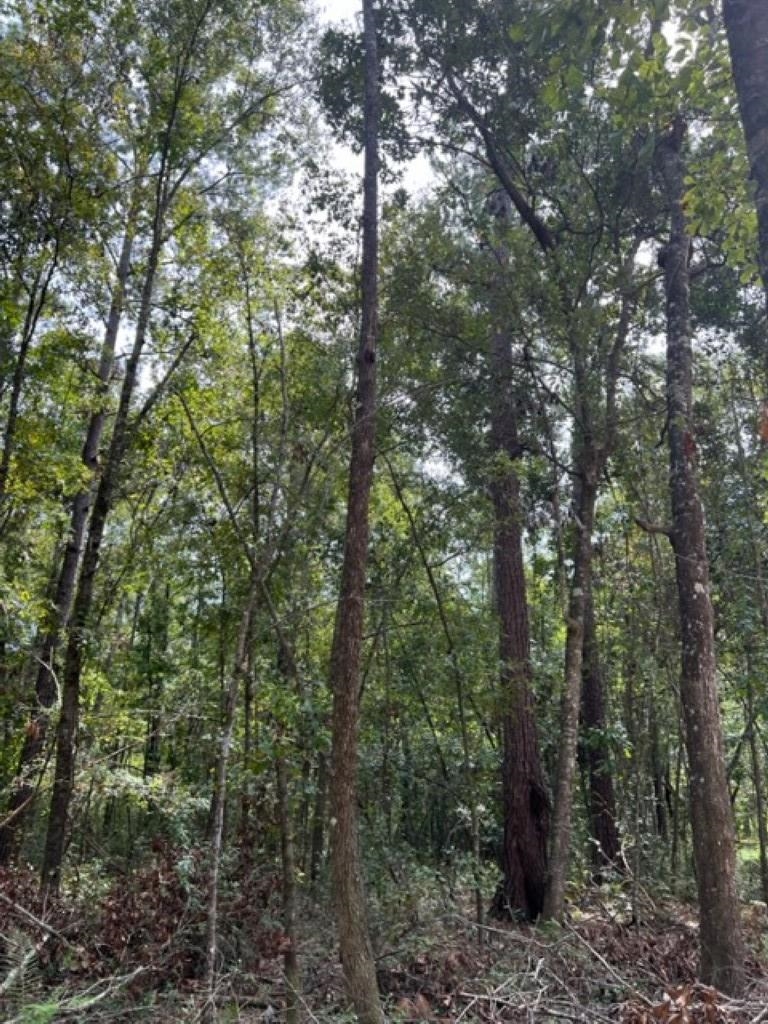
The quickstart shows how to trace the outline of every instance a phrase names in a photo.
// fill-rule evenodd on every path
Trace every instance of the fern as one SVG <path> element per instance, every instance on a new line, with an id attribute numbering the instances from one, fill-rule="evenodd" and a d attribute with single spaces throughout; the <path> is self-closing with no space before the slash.
<path id="1" fill-rule="evenodd" d="M 3 1015 L 3 1020 L 13 1019 L 31 1003 L 37 1002 L 42 998 L 43 981 L 38 958 L 39 949 L 30 936 L 19 930 L 14 929 L 2 935 L 2 954 L 0 960 L 0 1011 Z"/>

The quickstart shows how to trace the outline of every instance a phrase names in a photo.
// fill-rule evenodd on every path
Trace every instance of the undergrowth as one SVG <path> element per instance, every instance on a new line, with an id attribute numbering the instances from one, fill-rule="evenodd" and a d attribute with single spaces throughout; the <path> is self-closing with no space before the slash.
<path id="1" fill-rule="evenodd" d="M 697 923 L 691 908 L 668 897 L 657 904 L 646 892 L 630 901 L 622 885 L 586 890 L 571 902 L 568 920 L 562 925 L 481 924 L 472 919 L 470 891 L 434 872 L 405 872 L 377 891 L 371 910 L 378 978 L 388 1020 L 478 1024 L 575 1021 L 628 1024 L 760 1024 L 768 1021 L 768 986 L 763 963 L 768 911 L 762 903 L 745 906 L 744 925 L 750 950 L 748 991 L 742 1000 L 732 1000 L 697 982 Z M 0 901 L 4 910 L 0 932 L 0 1021 L 16 1023 L 148 1021 L 168 1024 L 199 1021 L 203 998 L 205 861 L 199 852 L 182 858 L 172 847 L 161 844 L 143 869 L 114 882 L 96 898 L 88 884 L 54 901 L 42 901 L 31 872 L 0 872 Z M 220 1024 L 235 1022 L 275 1024 L 282 1019 L 286 995 L 281 963 L 287 945 L 280 923 L 280 880 L 271 872 L 254 867 L 245 877 L 234 862 L 222 886 L 221 915 L 222 957 L 218 995 Z M 302 903 L 300 946 L 303 1018 L 316 1024 L 350 1021 L 329 913 L 322 896 L 313 905 Z"/>

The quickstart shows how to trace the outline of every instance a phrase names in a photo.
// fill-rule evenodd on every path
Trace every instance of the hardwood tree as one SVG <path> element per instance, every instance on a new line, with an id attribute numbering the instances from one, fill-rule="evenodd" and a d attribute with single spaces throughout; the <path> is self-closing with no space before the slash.
<path id="1" fill-rule="evenodd" d="M 366 573 L 369 538 L 369 507 L 375 457 L 376 421 L 376 370 L 378 330 L 378 257 L 379 95 L 376 14 L 373 0 L 363 0 L 364 85 L 364 143 L 363 222 L 360 339 L 356 363 L 357 385 L 352 428 L 346 527 L 341 581 L 331 656 L 331 684 L 333 696 L 331 766 L 329 797 L 331 821 L 331 869 L 341 959 L 350 998 L 361 1024 L 381 1024 L 383 1018 L 373 957 L 368 930 L 358 832 L 357 784 L 361 678 L 361 654 L 364 624 Z"/>
<path id="2" fill-rule="evenodd" d="M 735 995 L 741 992 L 744 982 L 744 954 L 735 871 L 736 865 L 734 826 L 727 782 L 717 684 L 714 628 L 704 516 L 696 475 L 697 447 L 692 408 L 692 339 L 690 319 L 690 266 L 691 241 L 685 211 L 685 167 L 682 149 L 687 125 L 680 117 L 657 143 L 656 154 L 670 213 L 670 235 L 662 253 L 667 321 L 667 402 L 672 520 L 670 535 L 675 555 L 682 651 L 680 682 L 690 776 L 690 804 L 700 915 L 701 975 L 704 981 Z"/>

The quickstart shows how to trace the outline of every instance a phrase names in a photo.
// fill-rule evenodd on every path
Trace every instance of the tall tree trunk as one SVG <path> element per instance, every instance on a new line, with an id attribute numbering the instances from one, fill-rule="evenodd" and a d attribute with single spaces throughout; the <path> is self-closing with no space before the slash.
<path id="1" fill-rule="evenodd" d="M 530 654 L 530 633 L 523 549 L 523 530 L 519 480 L 515 465 L 521 454 L 518 433 L 517 402 L 513 379 L 512 339 L 505 325 L 510 312 L 505 306 L 509 260 L 507 237 L 514 203 L 504 189 L 492 195 L 488 209 L 497 224 L 496 267 L 491 284 L 491 308 L 497 329 L 492 337 L 489 352 L 491 428 L 490 444 L 493 463 L 498 467 L 489 484 L 494 520 L 494 587 L 499 627 L 499 661 L 500 719 L 503 749 L 501 783 L 504 830 L 501 857 L 502 877 L 489 910 L 494 917 L 535 920 L 543 911 L 547 873 L 547 851 L 550 805 L 540 759 Z"/>
<path id="2" fill-rule="evenodd" d="M 589 441 L 579 438 L 576 465 L 577 476 L 574 497 L 575 517 L 572 549 L 573 569 L 567 615 L 565 667 L 560 723 L 549 875 L 543 913 L 546 918 L 559 919 L 563 916 L 571 839 L 573 794 L 577 755 L 587 594 L 591 588 L 592 539 L 598 478 L 597 462 Z"/>
<path id="3" fill-rule="evenodd" d="M 700 915 L 701 978 L 732 995 L 740 992 L 744 983 L 744 954 L 735 877 L 735 835 L 727 783 L 717 686 L 714 629 L 703 509 L 698 490 L 692 404 L 692 351 L 689 300 L 689 261 L 691 241 L 685 218 L 684 162 L 681 151 L 686 126 L 679 118 L 658 142 L 656 153 L 670 211 L 670 238 L 662 253 L 667 315 L 667 399 L 672 525 L 671 536 L 675 557 L 682 648 L 681 689 L 690 778 L 691 819 Z"/>
<path id="4" fill-rule="evenodd" d="M 759 266 L 768 304 L 768 95 L 765 90 L 768 79 L 768 5 L 761 0 L 723 0 L 723 10 L 731 57 L 732 68 L 746 140 L 752 179 L 755 183 L 755 197 L 758 220 L 759 242 Z M 768 370 L 768 357 L 764 370 Z"/>
<path id="5" fill-rule="evenodd" d="M 206 974 L 205 978 L 206 1002 L 203 1014 L 204 1024 L 214 1024 L 217 1018 L 216 989 L 218 950 L 218 892 L 221 857 L 224 843 L 226 795 L 228 770 L 241 678 L 247 672 L 249 637 L 261 582 L 258 567 L 252 566 L 248 597 L 240 619 L 234 662 L 225 691 L 224 712 L 214 773 L 214 782 L 209 819 L 209 869 L 206 926 Z"/>
<path id="6" fill-rule="evenodd" d="M 67 819 L 74 782 L 75 746 L 78 723 L 85 634 L 93 600 L 94 586 L 105 529 L 130 441 L 130 409 L 138 381 L 140 362 L 148 334 L 156 278 L 163 241 L 163 226 L 167 204 L 164 184 L 159 180 L 153 234 L 143 285 L 134 341 L 127 363 L 111 439 L 94 500 L 68 633 L 61 687 L 61 707 L 56 736 L 56 761 L 42 872 L 42 886 L 53 893 L 58 889 L 64 850 Z"/>
<path id="7" fill-rule="evenodd" d="M 374 0 L 363 0 L 363 28 L 365 55 L 365 94 L 364 111 L 365 157 L 363 219 L 361 335 L 357 361 L 358 379 L 352 438 L 344 559 L 331 656 L 331 678 L 333 694 L 330 805 L 333 825 L 331 836 L 331 871 L 342 964 L 349 995 L 361 1024 L 381 1024 L 383 1018 L 367 923 L 358 833 L 357 776 L 361 663 L 366 572 L 369 536 L 369 505 L 375 455 L 376 405 L 376 357 L 378 326 L 378 130 L 379 123 L 378 64 Z"/>
<path id="8" fill-rule="evenodd" d="M 547 873 L 547 844 L 549 820 L 549 803 L 541 767 L 532 688 L 528 609 L 523 554 L 519 481 L 512 464 L 520 456 L 514 395 L 512 391 L 512 355 L 509 335 L 501 331 L 494 336 L 491 358 L 493 384 L 492 443 L 494 452 L 506 456 L 504 467 L 491 483 L 494 518 L 494 551 L 495 585 L 499 624 L 499 646 L 503 744 L 502 787 L 504 830 L 502 857 L 503 878 L 494 898 L 492 910 L 495 916 L 522 916 L 532 921 L 542 913 Z"/>
<path id="9" fill-rule="evenodd" d="M 286 992 L 286 1024 L 298 1024 L 300 1001 L 300 973 L 297 951 L 296 860 L 293 822 L 287 775 L 288 771 L 284 752 L 277 752 L 275 764 L 280 830 L 283 906 L 283 924 L 287 945 L 283 957 Z M 282 736 L 277 736 L 277 744 L 282 743 Z"/>
<path id="10" fill-rule="evenodd" d="M 68 535 L 53 599 L 52 619 L 38 646 L 38 664 L 35 686 L 37 706 L 28 723 L 21 754 L 17 782 L 10 794 L 7 817 L 0 831 L 0 864 L 7 864 L 16 854 L 23 820 L 31 808 L 35 792 L 34 765 L 40 758 L 45 746 L 51 712 L 59 696 L 54 667 L 54 661 L 61 633 L 69 624 L 86 527 L 95 489 L 93 482 L 75 495 L 72 502 Z M 113 290 L 99 366 L 99 406 L 89 420 L 82 451 L 82 461 L 88 473 L 95 479 L 106 418 L 105 402 L 114 366 L 115 350 L 122 314 L 138 211 L 138 188 L 136 188 L 130 207 Z"/>
<path id="11" fill-rule="evenodd" d="M 603 870 L 621 869 L 621 847 L 617 824 L 617 814 L 612 774 L 604 740 L 601 734 L 606 724 L 605 698 L 591 587 L 587 595 L 584 625 L 583 683 L 581 709 L 585 733 L 584 758 L 587 767 L 589 787 L 589 813 L 595 881 L 600 882 Z"/>

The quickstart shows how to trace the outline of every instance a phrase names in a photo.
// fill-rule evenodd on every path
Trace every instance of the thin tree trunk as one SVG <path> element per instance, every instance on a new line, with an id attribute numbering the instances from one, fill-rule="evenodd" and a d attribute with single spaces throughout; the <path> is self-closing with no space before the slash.
<path id="1" fill-rule="evenodd" d="M 603 870 L 621 870 L 621 847 L 617 823 L 617 815 L 613 781 L 605 740 L 601 734 L 606 724 L 605 699 L 591 587 L 587 597 L 585 614 L 582 704 L 582 720 L 586 735 L 584 758 L 587 767 L 589 786 L 589 810 L 592 853 L 595 881 L 601 881 Z"/>
<path id="2" fill-rule="evenodd" d="M 20 758 L 18 780 L 11 793 L 6 822 L 0 829 L 0 864 L 6 864 L 16 855 L 22 823 L 31 808 L 35 790 L 34 765 L 40 758 L 45 746 L 51 714 L 59 695 L 54 663 L 61 632 L 68 628 L 88 517 L 94 495 L 94 482 L 76 494 L 71 505 L 69 531 L 53 599 L 52 620 L 39 645 L 35 689 L 37 706 L 28 724 Z M 106 417 L 105 401 L 114 365 L 115 350 L 122 314 L 138 210 L 138 189 L 136 189 L 129 212 L 115 280 L 98 371 L 100 389 L 99 407 L 89 420 L 82 452 L 83 467 L 95 478 Z"/>
<path id="3" fill-rule="evenodd" d="M 567 614 L 565 668 L 560 723 L 549 875 L 543 913 L 546 918 L 559 919 L 563 916 L 571 838 L 573 793 L 577 756 L 587 595 L 591 587 L 592 553 L 592 537 L 598 478 L 596 461 L 586 449 L 583 458 L 577 458 L 577 477 L 574 500 L 576 513 L 573 528 L 573 570 Z M 578 447 L 588 448 L 581 440 Z"/>
<path id="4" fill-rule="evenodd" d="M 749 726 L 749 741 L 757 823 L 759 847 L 759 860 L 761 887 L 761 899 L 768 904 L 768 829 L 766 821 L 766 811 L 763 761 L 757 739 L 755 725 L 756 712 L 752 672 L 751 653 L 747 651 L 747 711 Z"/>
<path id="5" fill-rule="evenodd" d="M 262 580 L 258 570 L 255 566 L 251 571 L 249 592 L 239 625 L 234 664 L 230 673 L 225 693 L 224 713 L 214 774 L 214 786 L 212 795 L 208 834 L 210 866 L 208 884 L 206 926 L 206 964 L 205 989 L 207 998 L 203 1016 L 205 1024 L 214 1024 L 217 1018 L 216 999 L 216 990 L 218 950 L 218 891 L 221 857 L 224 841 L 224 825 L 228 768 L 241 678 L 248 669 L 248 645 L 252 621 Z"/>
<path id="6" fill-rule="evenodd" d="M 281 847 L 283 924 L 287 945 L 283 957 L 286 991 L 286 1024 L 298 1024 L 300 1000 L 300 973 L 297 953 L 296 900 L 296 867 L 293 825 L 288 788 L 287 769 L 284 753 L 278 752 L 275 762 Z M 278 736 L 278 743 L 282 740 Z"/>
<path id="7" fill-rule="evenodd" d="M 37 273 L 30 289 L 11 385 L 8 415 L 3 435 L 3 447 L 0 459 L 0 507 L 5 504 L 12 457 L 14 450 L 22 392 L 25 380 L 27 359 L 39 320 L 46 302 L 51 282 L 58 264 L 60 241 L 57 237 L 51 259 L 45 268 Z"/>
<path id="8" fill-rule="evenodd" d="M 369 505 L 375 455 L 376 401 L 376 357 L 378 326 L 378 138 L 379 112 L 377 43 L 373 0 L 363 0 L 363 28 L 365 55 L 365 102 L 364 107 L 365 159 L 363 221 L 362 314 L 359 352 L 357 395 L 352 435 L 345 545 L 341 585 L 332 646 L 331 673 L 333 696 L 330 801 L 333 826 L 331 836 L 331 870 L 341 958 L 347 989 L 361 1024 L 381 1024 L 383 1018 L 367 922 L 358 833 L 357 784 L 361 652 L 364 621 L 365 585 L 369 535 Z"/>
<path id="9" fill-rule="evenodd" d="M 328 780 L 327 779 L 327 762 L 325 754 L 320 750 L 318 757 L 315 784 L 315 796 L 312 817 L 310 863 L 309 877 L 313 891 L 319 879 L 324 850 L 325 824 L 325 812 Z"/>
<path id="10" fill-rule="evenodd" d="M 413 541 L 426 574 L 436 604 L 456 689 L 456 700 L 462 749 L 462 770 L 465 798 L 469 803 L 473 851 L 475 914 L 478 927 L 478 941 L 482 946 L 484 935 L 484 909 L 481 883 L 480 828 L 478 809 L 478 797 L 475 786 L 466 710 L 466 687 L 457 649 L 435 574 L 421 540 L 414 517 L 398 479 L 390 462 L 386 459 L 396 495 L 408 520 Z M 429 717 L 429 713 L 426 702 L 422 702 Z"/>
<path id="11" fill-rule="evenodd" d="M 672 517 L 672 540 L 675 558 L 682 645 L 681 690 L 690 776 L 691 819 L 700 915 L 701 978 L 730 994 L 738 994 L 744 986 L 744 953 L 735 876 L 736 863 L 734 826 L 729 798 L 717 688 L 714 630 L 703 508 L 698 490 L 692 404 L 692 352 L 689 301 L 689 259 L 691 242 L 685 216 L 684 164 L 681 151 L 686 126 L 679 118 L 657 144 L 657 159 L 670 209 L 670 238 L 662 253 L 667 314 L 667 397 Z"/>
<path id="12" fill-rule="evenodd" d="M 139 375 L 139 367 L 148 332 L 156 278 L 163 241 L 163 224 L 166 205 L 165 188 L 159 180 L 152 242 L 147 264 L 133 346 L 127 362 L 111 439 L 94 500 L 68 634 L 61 688 L 61 707 L 56 736 L 56 762 L 42 872 L 42 887 L 52 893 L 58 890 L 64 850 L 67 819 L 74 782 L 75 748 L 79 711 L 85 632 L 93 601 L 94 587 L 105 529 L 130 441 L 130 410 Z"/>

